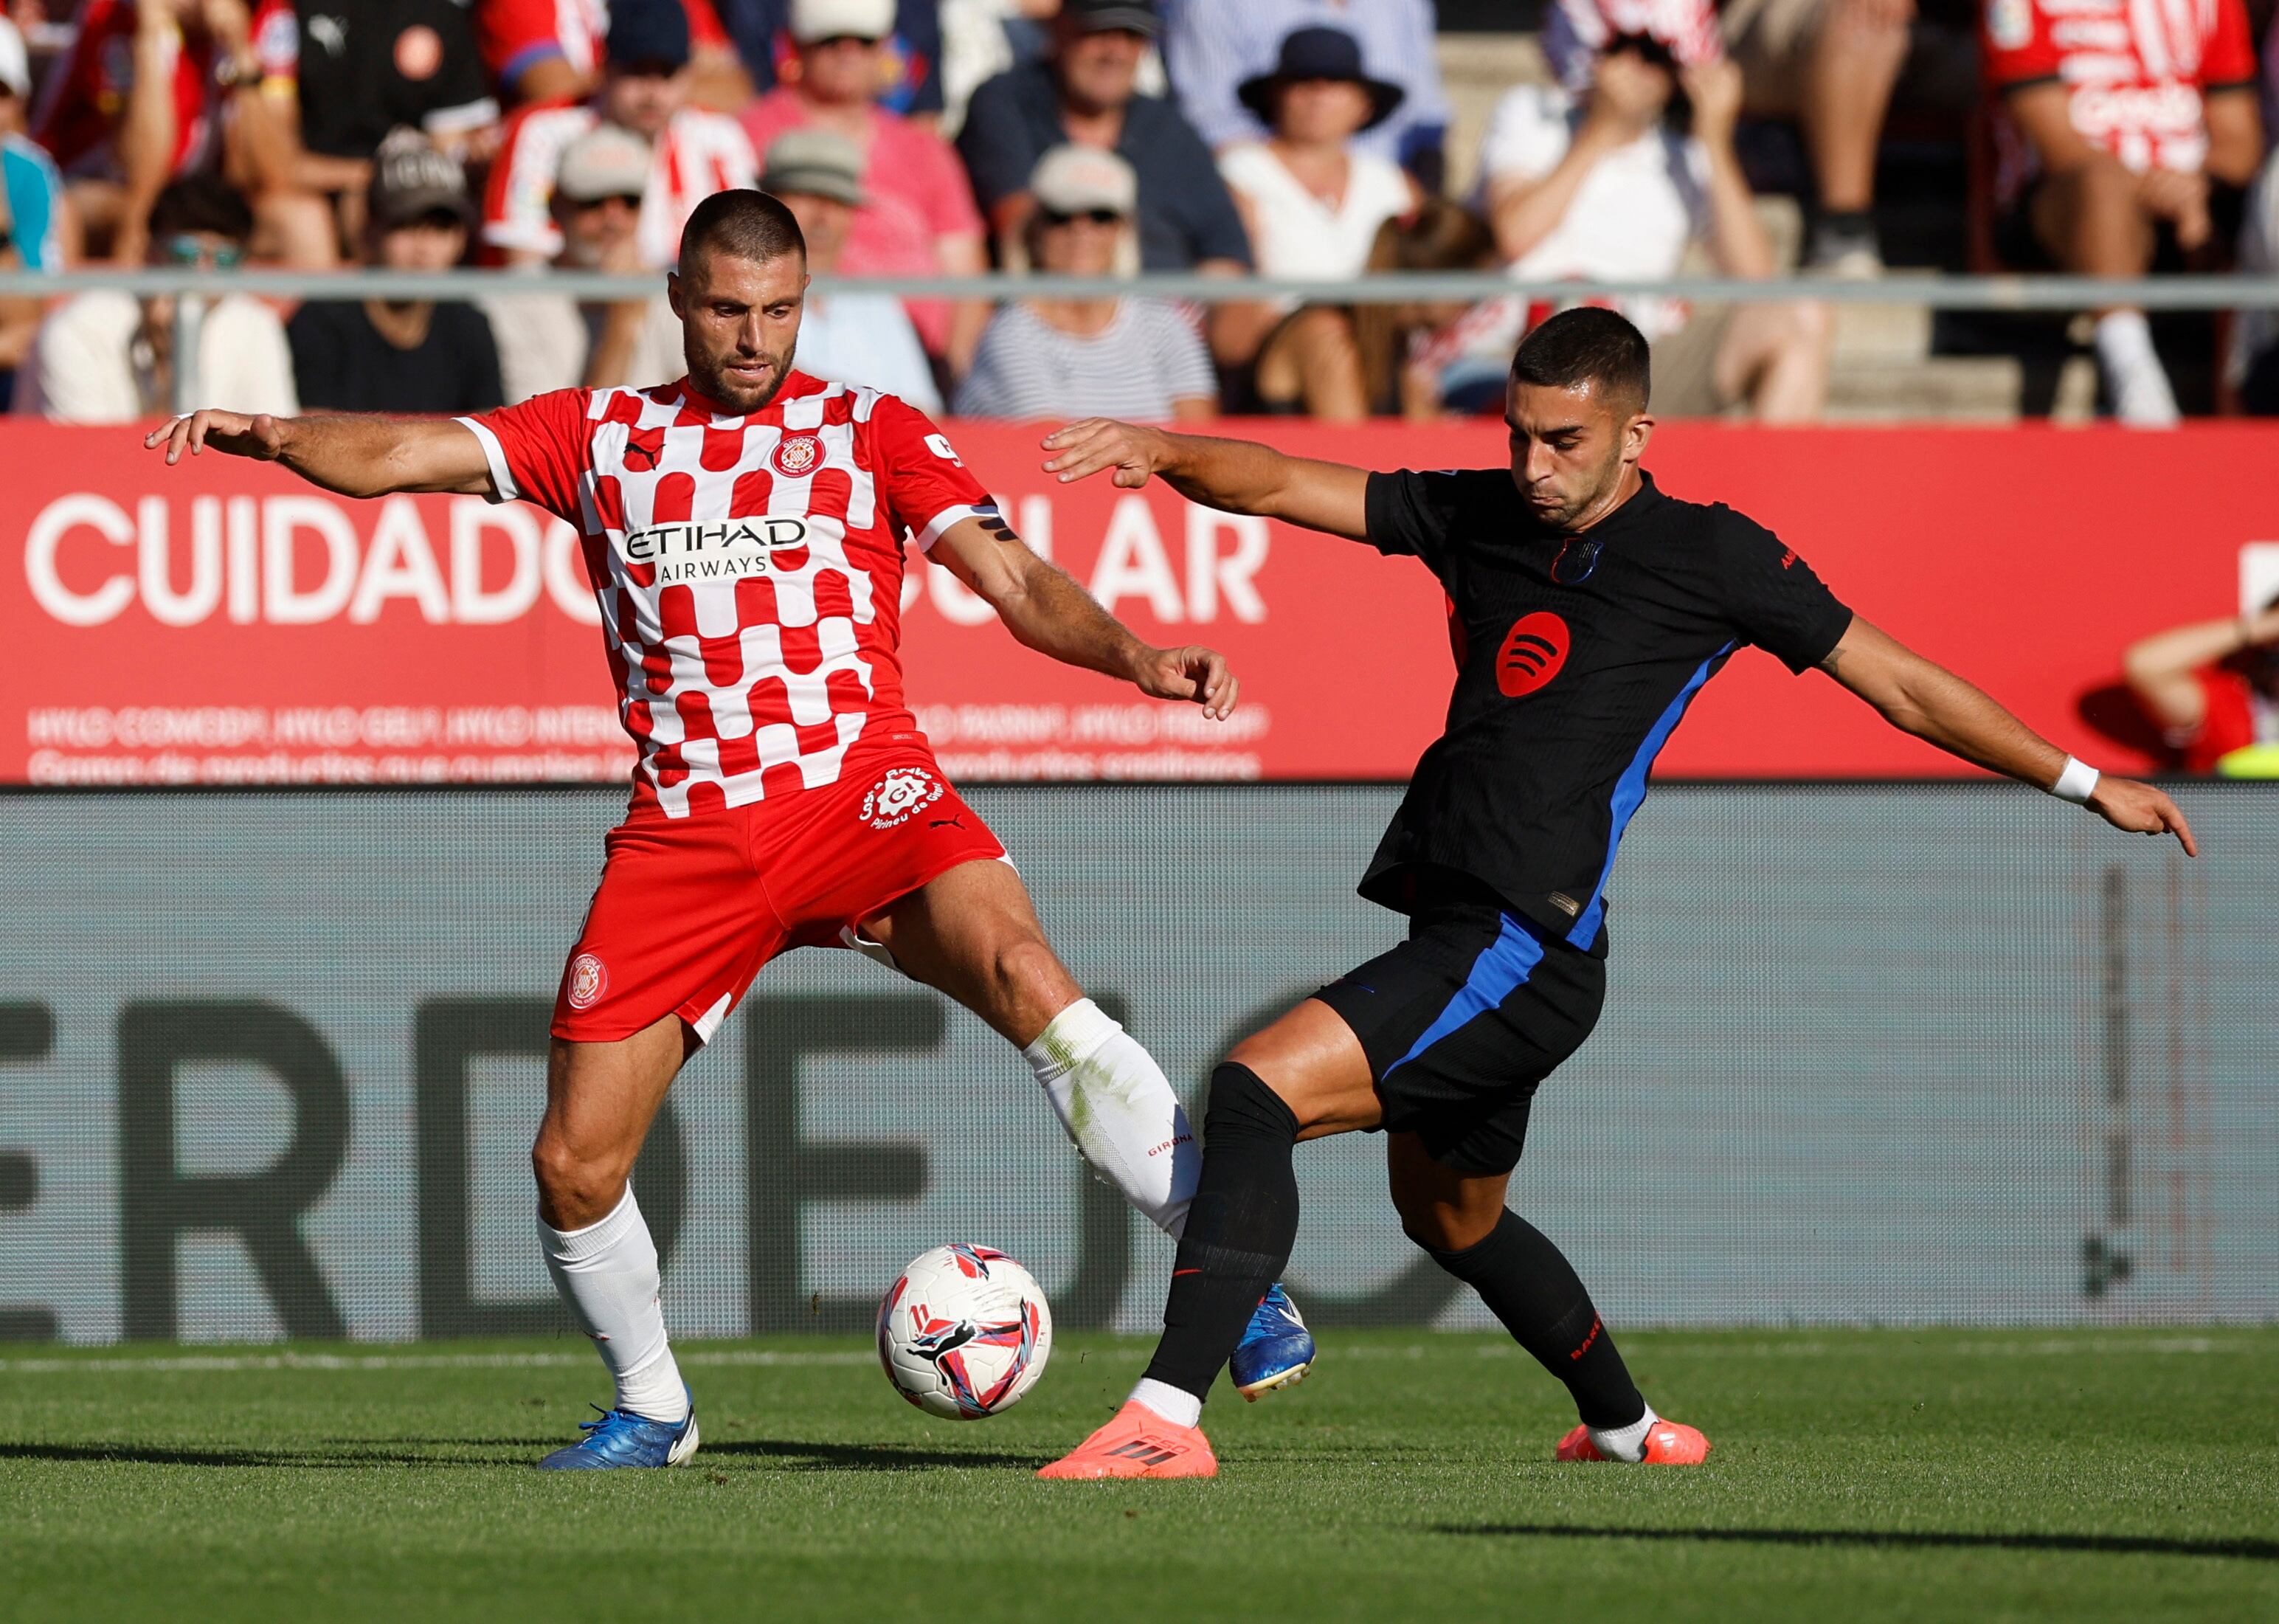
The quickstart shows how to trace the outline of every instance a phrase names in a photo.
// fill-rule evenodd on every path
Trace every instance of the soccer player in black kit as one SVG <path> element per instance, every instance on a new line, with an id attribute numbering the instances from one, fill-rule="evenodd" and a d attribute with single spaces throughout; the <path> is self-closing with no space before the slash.
<path id="1" fill-rule="evenodd" d="M 1201 1180 L 1177 1253 L 1160 1345 L 1144 1377 L 1115 1419 L 1040 1474 L 1049 1478 L 1209 1477 L 1217 1464 L 1198 1424 L 1202 1399 L 1290 1255 L 1300 1215 L 1292 1152 L 1298 1141 L 1357 1130 L 1386 1132 L 1392 1198 L 1408 1236 L 1479 1294 L 1519 1343 L 1571 1389 L 1581 1422 L 1555 1449 L 1559 1459 L 1693 1464 L 1707 1456 L 1707 1439 L 1647 1407 L 1577 1274 L 1552 1241 L 1503 1205 L 1536 1089 L 1591 1033 L 1603 1000 L 1608 883 L 1623 830 L 1645 796 L 1649 768 L 1694 696 L 1743 643 L 1765 648 L 1798 673 L 1818 666 L 1898 727 L 1969 761 L 2088 806 L 2116 827 L 2195 843 L 2180 811 L 2156 788 L 2098 774 L 2036 735 L 1985 695 L 1853 615 L 1780 539 L 1734 511 L 1666 496 L 1638 466 L 1652 432 L 1646 342 L 1623 316 L 1586 307 L 1552 317 L 1518 347 L 1508 393 L 1509 469 L 1384 473 L 1289 458 L 1264 447 L 1087 419 L 1048 436 L 1047 469 L 1064 482 L 1106 470 L 1125 489 L 1159 475 L 1187 498 L 1225 512 L 1268 516 L 1422 559 L 1446 589 L 1458 671 L 1443 735 L 1426 751 L 1359 890 L 1410 918 L 1409 936 L 1237 1045 L 1211 1079 Z"/>

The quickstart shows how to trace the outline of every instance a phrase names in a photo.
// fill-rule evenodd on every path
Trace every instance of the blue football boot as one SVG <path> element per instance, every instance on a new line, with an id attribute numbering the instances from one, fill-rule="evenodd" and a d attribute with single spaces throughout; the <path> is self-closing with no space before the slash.
<path id="1" fill-rule="evenodd" d="M 554 1451 L 537 1463 L 538 1470 L 611 1469 L 631 1467 L 662 1467 L 683 1465 L 697 1452 L 699 1437 L 692 1398 L 688 1416 L 679 1424 L 665 1423 L 613 1409 L 602 1412 L 596 1420 L 579 1423 L 584 1435 L 579 1442 Z"/>
<path id="2" fill-rule="evenodd" d="M 1229 1364 L 1230 1378 L 1247 1401 L 1254 1402 L 1263 1393 L 1299 1383 L 1308 1374 L 1316 1357 L 1316 1342 L 1282 1286 L 1277 1282 L 1259 1303 Z"/>

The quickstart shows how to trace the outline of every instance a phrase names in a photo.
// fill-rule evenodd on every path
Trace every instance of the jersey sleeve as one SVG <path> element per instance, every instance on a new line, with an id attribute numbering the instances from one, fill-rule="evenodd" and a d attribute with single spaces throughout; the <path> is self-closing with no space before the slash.
<path id="1" fill-rule="evenodd" d="M 2232 89 L 2252 87 L 2257 80 L 2257 65 L 2252 31 L 2244 0 L 2217 0 L 2213 28 L 2201 57 L 2200 82 L 2206 89 Z"/>
<path id="2" fill-rule="evenodd" d="M 494 502 L 527 500 L 582 527 L 581 481 L 590 461 L 589 389 L 554 390 L 501 409 L 455 419 L 473 432 L 481 445 L 490 473 Z"/>
<path id="3" fill-rule="evenodd" d="M 1439 573 L 1460 502 L 1457 474 L 1449 472 L 1424 473 L 1404 470 L 1394 473 L 1371 472 L 1365 485 L 1365 519 L 1368 543 L 1386 556 L 1416 556 Z"/>
<path id="4" fill-rule="evenodd" d="M 998 512 L 995 501 L 961 460 L 948 438 L 926 415 L 895 396 L 880 396 L 870 417 L 873 473 L 893 514 L 923 551 L 929 550 L 943 532 L 965 518 Z"/>
<path id="5" fill-rule="evenodd" d="M 1737 513 L 1720 509 L 1715 512 L 1715 556 L 1720 592 L 1728 618 L 1746 641 L 1769 651 L 1799 674 L 1822 661 L 1845 633 L 1853 616 L 1801 558 L 1771 532 Z"/>
<path id="6" fill-rule="evenodd" d="M 2060 78 L 2060 56 L 2037 0 L 1987 0 L 1982 9 L 1982 53 L 1987 82 L 2000 91 Z"/>

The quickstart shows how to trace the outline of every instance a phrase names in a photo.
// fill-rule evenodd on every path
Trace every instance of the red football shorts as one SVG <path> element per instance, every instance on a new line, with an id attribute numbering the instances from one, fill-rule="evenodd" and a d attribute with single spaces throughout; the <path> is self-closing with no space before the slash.
<path id="1" fill-rule="evenodd" d="M 943 778 L 929 753 L 898 750 L 856 765 L 836 784 L 742 807 L 675 819 L 640 803 L 605 839 L 605 868 L 558 992 L 550 1030 L 568 1042 L 611 1042 L 636 1034 L 670 1013 L 678 1013 L 707 1042 L 768 960 L 798 945 L 851 946 L 859 924 L 961 863 L 1004 858 L 1001 844 Z"/>

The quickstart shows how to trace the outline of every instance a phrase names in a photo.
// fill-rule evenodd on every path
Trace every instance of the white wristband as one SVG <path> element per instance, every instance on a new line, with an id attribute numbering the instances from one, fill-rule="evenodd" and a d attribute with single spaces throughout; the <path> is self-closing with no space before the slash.
<path id="1" fill-rule="evenodd" d="M 2056 797 L 2078 804 L 2085 804 L 2095 790 L 2100 777 L 2099 770 L 2069 755 L 2060 774 L 2051 791 Z"/>

